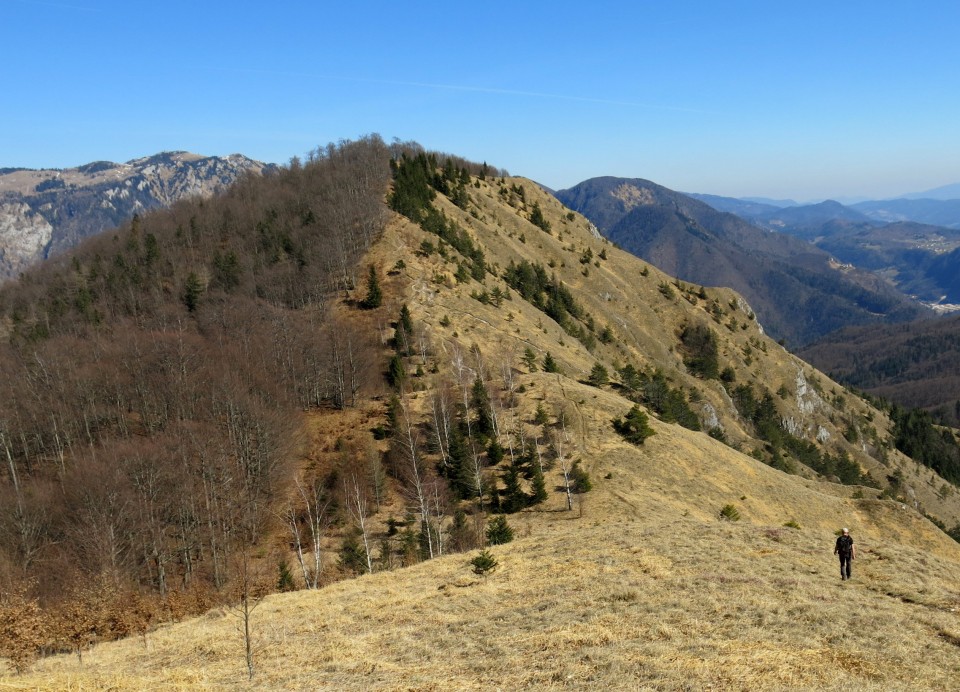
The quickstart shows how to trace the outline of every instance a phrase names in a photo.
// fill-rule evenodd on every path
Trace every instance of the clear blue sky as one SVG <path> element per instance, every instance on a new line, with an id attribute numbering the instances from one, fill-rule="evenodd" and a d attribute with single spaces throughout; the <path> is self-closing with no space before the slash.
<path id="1" fill-rule="evenodd" d="M 950 0 L 911 3 L 857 0 L 790 2 L 777 1 L 487 2 L 149 2 L 137 0 L 0 0 L 0 42 L 4 57 L 0 112 L 0 166 L 66 167 L 101 159 L 123 161 L 164 150 L 188 150 L 207 155 L 237 153 L 280 164 L 321 144 L 374 132 L 501 166 L 557 189 L 600 175 L 643 177 L 681 191 L 810 199 L 851 196 L 884 197 L 960 182 L 960 3 Z"/>

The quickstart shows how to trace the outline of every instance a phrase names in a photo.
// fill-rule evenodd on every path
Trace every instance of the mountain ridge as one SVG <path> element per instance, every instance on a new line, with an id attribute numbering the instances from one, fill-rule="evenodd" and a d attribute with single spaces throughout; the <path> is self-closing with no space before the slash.
<path id="1" fill-rule="evenodd" d="M 259 174 L 276 168 L 271 164 L 264 164 L 238 154 L 208 157 L 183 151 L 171 151 L 145 156 L 122 163 L 98 161 L 67 169 L 3 169 L 0 173 L 0 281 L 13 277 L 30 265 L 61 252 L 87 237 L 119 225 L 134 215 L 156 207 L 166 206 L 193 195 L 207 196 L 217 193 L 244 174 Z"/>
<path id="2" fill-rule="evenodd" d="M 732 286 L 748 300 L 771 333 L 793 344 L 805 344 L 841 326 L 888 319 L 895 321 L 918 318 L 929 312 L 873 274 L 835 263 L 831 255 L 800 239 L 759 229 L 733 214 L 716 211 L 707 204 L 641 179 L 597 178 L 556 194 L 566 205 L 590 218 L 609 239 L 678 278 L 701 285 Z M 621 198 L 632 199 L 629 207 Z"/>
<path id="3" fill-rule="evenodd" d="M 748 303 L 730 289 L 689 286 L 595 235 L 593 225 L 524 178 L 494 176 L 483 167 L 462 168 L 409 151 L 392 151 L 394 180 L 388 199 L 420 222 L 377 205 L 366 210 L 375 239 L 356 262 L 331 261 L 330 290 L 312 298 L 317 279 L 295 280 L 333 253 L 316 246 L 335 228 L 351 231 L 331 207 L 326 168 L 311 166 L 245 185 L 200 207 L 184 204 L 87 243 L 82 252 L 30 270 L 28 281 L 0 291 L 3 327 L 24 349 L 35 339 L 40 362 L 50 369 L 57 349 L 75 358 L 87 337 L 103 352 L 123 337 L 130 369 L 154 353 L 133 414 L 113 402 L 124 393 L 123 380 L 81 390 L 109 394 L 97 422 L 105 436 L 112 415 L 135 427 L 139 446 L 179 425 L 188 410 L 208 415 L 200 385 L 226 365 L 209 440 L 197 434 L 152 449 L 147 472 L 169 454 L 178 470 L 195 463 L 236 473 L 233 454 L 250 464 L 247 447 L 272 438 L 270 420 L 298 426 L 286 486 L 277 479 L 278 500 L 294 502 L 319 469 L 337 470 L 330 483 L 343 510 L 317 550 L 331 580 L 346 572 L 347 539 L 369 530 L 372 566 L 355 579 L 254 600 L 250 618 L 230 599 L 196 620 L 144 629 L 141 638 L 99 645 L 39 661 L 27 675 L 2 681 L 36 687 L 205 687 L 251 683 L 263 689 L 404 687 L 703 686 L 775 689 L 799 683 L 821 689 L 880 688 L 908 678 L 931 690 L 955 676 L 960 548 L 920 512 L 960 523 L 960 503 L 934 475 L 894 449 L 888 414 L 843 389 L 764 335 Z M 418 502 L 415 470 L 433 482 L 444 468 L 441 410 L 461 401 L 474 430 L 485 427 L 500 449 L 470 439 L 488 484 L 461 499 L 475 548 L 427 557 L 436 536 L 452 551 L 458 523 L 437 487 L 437 517 Z M 507 500 L 521 455 L 545 467 L 547 499 L 505 515 L 516 534 L 509 544 L 483 545 L 485 522 L 493 502 Z M 286 505 L 277 504 L 259 544 L 222 568 L 276 584 L 278 560 L 297 565 Z M 102 289 L 138 267 L 146 278 L 139 301 L 118 292 L 133 338 L 97 325 L 109 314 Z M 836 527 L 850 524 L 859 543 L 854 583 L 840 585 L 831 551 Z M 370 477 L 367 513 L 346 513 L 358 471 L 379 460 L 390 470 L 382 492 Z M 638 444 L 621 437 L 614 424 L 637 406 L 655 434 Z M 296 406 L 260 416 L 269 388 L 290 381 Z M 363 364 L 355 408 L 349 404 L 351 361 L 358 354 L 361 334 L 375 347 Z M 575 462 L 588 474 L 593 489 L 568 492 L 567 474 Z M 178 475 L 169 515 L 175 519 L 191 488 Z M 162 533 L 177 556 L 181 530 L 206 531 L 203 520 Z M 203 359 L 191 347 L 206 334 L 224 351 Z M 481 575 L 470 564 L 482 546 L 498 565 Z M 168 394 L 150 393 L 163 366 L 175 374 Z M 27 370 L 25 382 L 67 388 L 71 383 Z M 142 472 L 124 445 L 113 470 Z M 172 590 L 188 565 L 170 559 L 167 577 Z M 378 182 L 385 175 L 382 145 L 372 141 Z M 104 269 L 95 258 L 104 246 L 121 258 Z M 194 584 L 206 578 L 215 555 L 195 565 Z M 341 411 L 332 399 L 312 397 L 328 390 L 347 394 Z M 329 345 L 329 355 L 316 351 L 301 372 L 298 354 Z M 244 381 L 246 365 L 278 375 Z M 838 484 L 836 474 L 853 471 L 863 484 Z M 44 324 L 67 339 L 45 343 Z M 248 658 L 237 622 L 249 624 Z M 37 459 L 55 478 L 59 460 Z M 62 309 L 75 321 L 56 325 Z M 189 256 L 183 268 L 166 258 Z M 695 417 L 677 421 L 684 405 Z"/>

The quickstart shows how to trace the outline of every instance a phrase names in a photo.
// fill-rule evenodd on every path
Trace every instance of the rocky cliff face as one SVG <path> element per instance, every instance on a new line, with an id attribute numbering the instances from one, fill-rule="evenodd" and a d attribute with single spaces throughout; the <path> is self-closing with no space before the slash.
<path id="1" fill-rule="evenodd" d="M 100 161 L 69 169 L 32 170 L 28 169 L 0 169 L 0 281 L 14 277 L 30 265 L 76 245 L 84 238 L 119 225 L 136 213 L 153 208 L 170 205 L 185 197 L 213 195 L 244 174 L 260 174 L 275 167 L 238 155 L 219 157 L 205 157 L 185 152 L 168 152 L 123 163 Z"/>

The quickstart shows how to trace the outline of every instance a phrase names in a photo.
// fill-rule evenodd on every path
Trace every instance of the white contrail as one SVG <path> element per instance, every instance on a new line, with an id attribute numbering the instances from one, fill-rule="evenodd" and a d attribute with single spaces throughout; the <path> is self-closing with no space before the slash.
<path id="1" fill-rule="evenodd" d="M 361 81 L 379 81 L 386 84 L 463 91 L 555 99 L 601 104 L 648 108 L 654 108 L 699 113 L 707 113 L 703 110 L 684 107 L 631 101 L 587 97 L 570 94 L 564 94 L 486 87 L 417 82 L 376 80 L 357 80 Z"/>
<path id="2" fill-rule="evenodd" d="M 97 8 L 68 4 L 64 3 L 50 2 L 43 0 L 13 0 L 22 4 L 52 7 L 64 9 L 69 9 L 90 12 L 101 12 L 103 8 Z"/>
<path id="3" fill-rule="evenodd" d="M 611 105 L 685 112 L 702 114 L 717 115 L 712 112 L 694 108 L 643 102 L 588 97 L 575 95 L 477 86 L 410 81 L 352 77 L 288 71 L 236 68 L 218 68 L 224 71 L 240 72 L 251 74 L 278 75 L 348 82 L 377 84 L 480 93 L 485 93 L 538 98 L 542 98 Z"/>

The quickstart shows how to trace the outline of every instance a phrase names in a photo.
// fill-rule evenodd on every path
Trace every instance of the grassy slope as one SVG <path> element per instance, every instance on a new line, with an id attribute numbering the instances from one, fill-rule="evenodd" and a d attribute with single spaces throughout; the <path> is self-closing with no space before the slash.
<path id="1" fill-rule="evenodd" d="M 492 549 L 501 566 L 487 578 L 472 574 L 467 555 L 450 555 L 412 567 L 335 584 L 319 591 L 270 596 L 254 614 L 257 674 L 252 687 L 266 689 L 490 689 L 596 687 L 600 688 L 859 689 L 946 689 L 960 677 L 960 548 L 908 506 L 872 498 L 851 500 L 852 489 L 781 473 L 704 435 L 652 420 L 656 433 L 641 449 L 625 444 L 613 433 L 609 421 L 630 407 L 612 388 L 599 390 L 580 383 L 598 356 L 607 363 L 660 364 L 680 384 L 700 387 L 735 443 L 752 446 L 717 384 L 689 381 L 673 348 L 677 325 L 705 312 L 679 297 L 669 302 L 656 288 L 665 277 L 652 269 L 644 279 L 639 262 L 590 236 L 583 220 L 563 222 L 559 204 L 537 197 L 555 228 L 550 237 L 531 226 L 486 188 L 471 192 L 481 208 L 472 225 L 490 260 L 504 267 L 512 256 L 557 263 L 557 271 L 601 324 L 612 323 L 618 341 L 591 354 L 516 295 L 499 309 L 468 298 L 477 285 L 442 288 L 429 278 L 451 266 L 412 254 L 424 235 L 402 223 L 395 224 L 371 257 L 386 269 L 402 256 L 407 267 L 389 288 L 403 287 L 415 319 L 429 326 L 437 363 L 445 369 L 454 346 L 479 345 L 493 372 L 498 359 L 518 360 L 525 346 L 557 357 L 566 376 L 535 372 L 518 376 L 526 390 L 515 413 L 528 422 L 538 402 L 570 414 L 565 445 L 589 469 L 595 488 L 573 512 L 567 512 L 562 494 L 555 491 L 545 506 L 510 517 L 519 539 Z M 246 676 L 238 616 L 230 611 L 215 611 L 199 619 L 160 628 L 146 638 L 101 645 L 86 654 L 82 665 L 69 655 L 40 661 L 29 676 L 0 678 L 0 684 L 16 689 L 209 688 L 244 686 Z M 747 330 L 718 328 L 726 359 L 737 366 L 738 382 L 754 376 L 775 390 L 783 383 L 791 392 L 789 413 L 813 430 L 822 425 L 839 444 L 831 382 L 771 343 L 746 366 L 741 349 L 749 338 L 762 338 L 752 322 Z M 832 550 L 835 528 L 849 524 L 859 545 L 852 583 L 840 583 Z M 577 257 L 588 242 L 609 257 L 583 278 Z M 823 397 L 796 392 L 797 371 L 820 379 Z M 720 522 L 716 513 L 728 502 L 736 505 L 744 518 L 738 523 Z M 918 495 L 927 491 L 929 471 L 913 477 L 904 463 Z M 847 395 L 843 411 L 867 413 L 864 403 Z M 947 518 L 958 514 L 949 497 L 940 508 Z"/>

